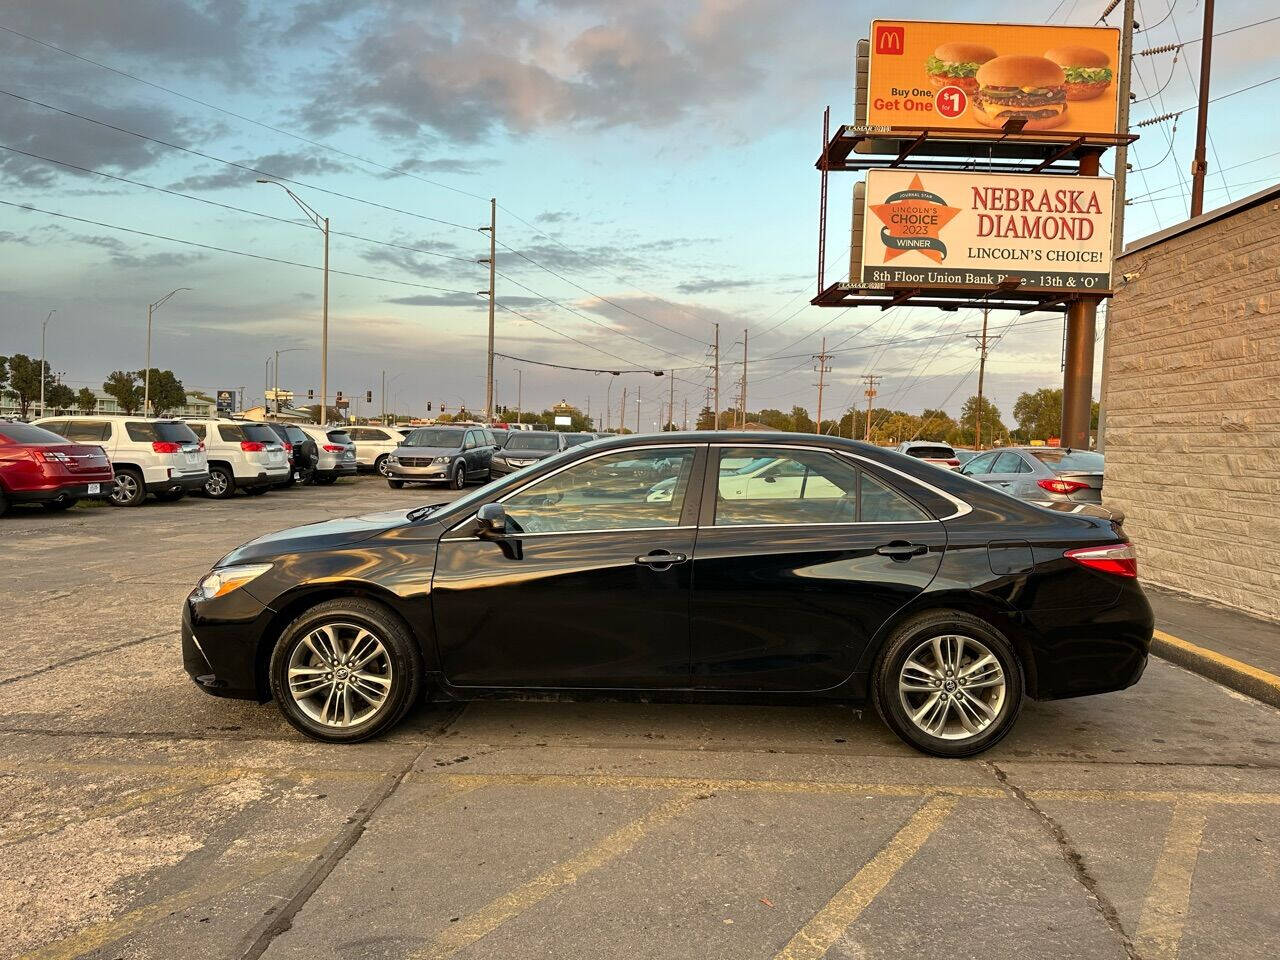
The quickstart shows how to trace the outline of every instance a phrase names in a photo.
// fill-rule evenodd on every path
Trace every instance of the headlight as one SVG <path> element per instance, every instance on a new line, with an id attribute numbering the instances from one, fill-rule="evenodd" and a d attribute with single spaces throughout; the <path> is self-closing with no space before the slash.
<path id="1" fill-rule="evenodd" d="M 454 458 L 453 456 L 447 455 L 436 457 L 432 462 L 435 464 L 449 464 Z"/>
<path id="2" fill-rule="evenodd" d="M 209 600 L 229 593 L 246 584 L 271 569 L 272 565 L 267 563 L 229 566 L 217 569 L 206 575 L 198 584 L 197 591 L 202 599 Z"/>
<path id="3" fill-rule="evenodd" d="M 398 463 L 399 461 L 398 457 L 394 454 L 388 454 L 386 458 L 386 462 L 391 463 Z"/>

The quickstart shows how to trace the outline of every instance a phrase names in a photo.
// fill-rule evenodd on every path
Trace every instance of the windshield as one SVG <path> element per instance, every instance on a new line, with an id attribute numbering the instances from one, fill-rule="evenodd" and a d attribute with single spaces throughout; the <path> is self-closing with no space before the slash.
<path id="1" fill-rule="evenodd" d="M 417 429 L 409 433 L 406 439 L 407 446 L 428 447 L 461 448 L 464 431 L 443 429 Z"/>
<path id="2" fill-rule="evenodd" d="M 1078 470 L 1101 472 L 1104 467 L 1104 456 L 1093 452 L 1076 450 L 1067 450 L 1051 448 L 1034 448 L 1025 451 L 1055 471 Z"/>
<path id="3" fill-rule="evenodd" d="M 567 446 L 574 446 L 597 439 L 593 434 L 585 433 L 577 433 L 575 434 L 568 434 L 565 438 Z"/>
<path id="4" fill-rule="evenodd" d="M 558 437 L 552 434 L 527 433 L 523 432 L 511 435 L 506 442 L 505 449 L 511 450 L 554 451 L 559 449 Z"/>

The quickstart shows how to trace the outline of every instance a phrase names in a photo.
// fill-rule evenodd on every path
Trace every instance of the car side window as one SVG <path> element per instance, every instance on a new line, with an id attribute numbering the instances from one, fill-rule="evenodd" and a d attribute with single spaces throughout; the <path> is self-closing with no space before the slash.
<path id="1" fill-rule="evenodd" d="M 668 448 L 614 453 L 579 462 L 503 500 L 509 522 L 520 532 L 540 533 L 619 530 L 678 526 L 687 494 L 694 456 L 692 448 Z"/>
<path id="2" fill-rule="evenodd" d="M 465 434 L 463 448 L 466 449 L 474 449 L 477 445 L 476 437 L 474 431 L 469 431 Z"/>
<path id="3" fill-rule="evenodd" d="M 77 442 L 98 443 L 107 439 L 109 435 L 109 423 L 102 421 L 91 421 L 71 420 L 65 422 L 65 429 L 57 431 L 63 433 L 69 441 Z"/>
<path id="4" fill-rule="evenodd" d="M 1007 451 L 1000 454 L 996 460 L 991 472 L 999 474 L 1011 474 L 1021 472 L 1020 468 L 1023 466 L 1021 458 L 1015 453 Z"/>
<path id="5" fill-rule="evenodd" d="M 887 523 L 924 521 L 932 519 L 926 512 L 888 485 L 865 471 L 860 471 L 859 508 L 859 519 L 863 522 Z"/>
<path id="6" fill-rule="evenodd" d="M 497 441 L 495 436 L 491 431 L 486 429 L 483 433 L 484 435 L 484 441 L 486 445 L 493 446 L 497 446 Z"/>
<path id="7" fill-rule="evenodd" d="M 762 448 L 723 448 L 720 453 L 715 526 L 741 525 L 856 522 L 858 470 L 852 463 L 825 452 Z"/>
<path id="8" fill-rule="evenodd" d="M 49 431 L 61 436 L 66 437 L 68 426 L 68 421 L 51 420 L 38 424 L 41 428 Z"/>
<path id="9" fill-rule="evenodd" d="M 205 440 L 206 436 L 206 425 L 201 423 L 193 423 L 189 422 L 187 425 L 199 440 Z"/>
<path id="10" fill-rule="evenodd" d="M 221 439 L 226 442 L 239 442 L 245 439 L 243 428 L 238 425 L 232 424 L 219 424 L 216 428 Z"/>
<path id="11" fill-rule="evenodd" d="M 960 471 L 963 475 L 970 476 L 985 474 L 990 473 L 992 465 L 995 461 L 997 456 L 997 452 L 990 452 L 973 458 L 966 463 Z"/>

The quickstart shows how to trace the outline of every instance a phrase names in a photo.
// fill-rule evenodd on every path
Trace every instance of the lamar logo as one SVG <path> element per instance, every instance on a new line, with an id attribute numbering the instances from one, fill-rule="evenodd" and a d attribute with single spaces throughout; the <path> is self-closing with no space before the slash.
<path id="1" fill-rule="evenodd" d="M 874 52 L 881 55 L 904 55 L 905 33 L 903 26 L 877 26 L 874 41 Z"/>

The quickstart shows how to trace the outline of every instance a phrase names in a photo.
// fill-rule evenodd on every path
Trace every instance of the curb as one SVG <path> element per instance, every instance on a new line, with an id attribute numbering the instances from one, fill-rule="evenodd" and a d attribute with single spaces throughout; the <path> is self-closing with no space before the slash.
<path id="1" fill-rule="evenodd" d="M 1280 677 L 1159 630 L 1154 630 L 1150 652 L 1155 655 L 1264 703 L 1280 708 Z"/>

